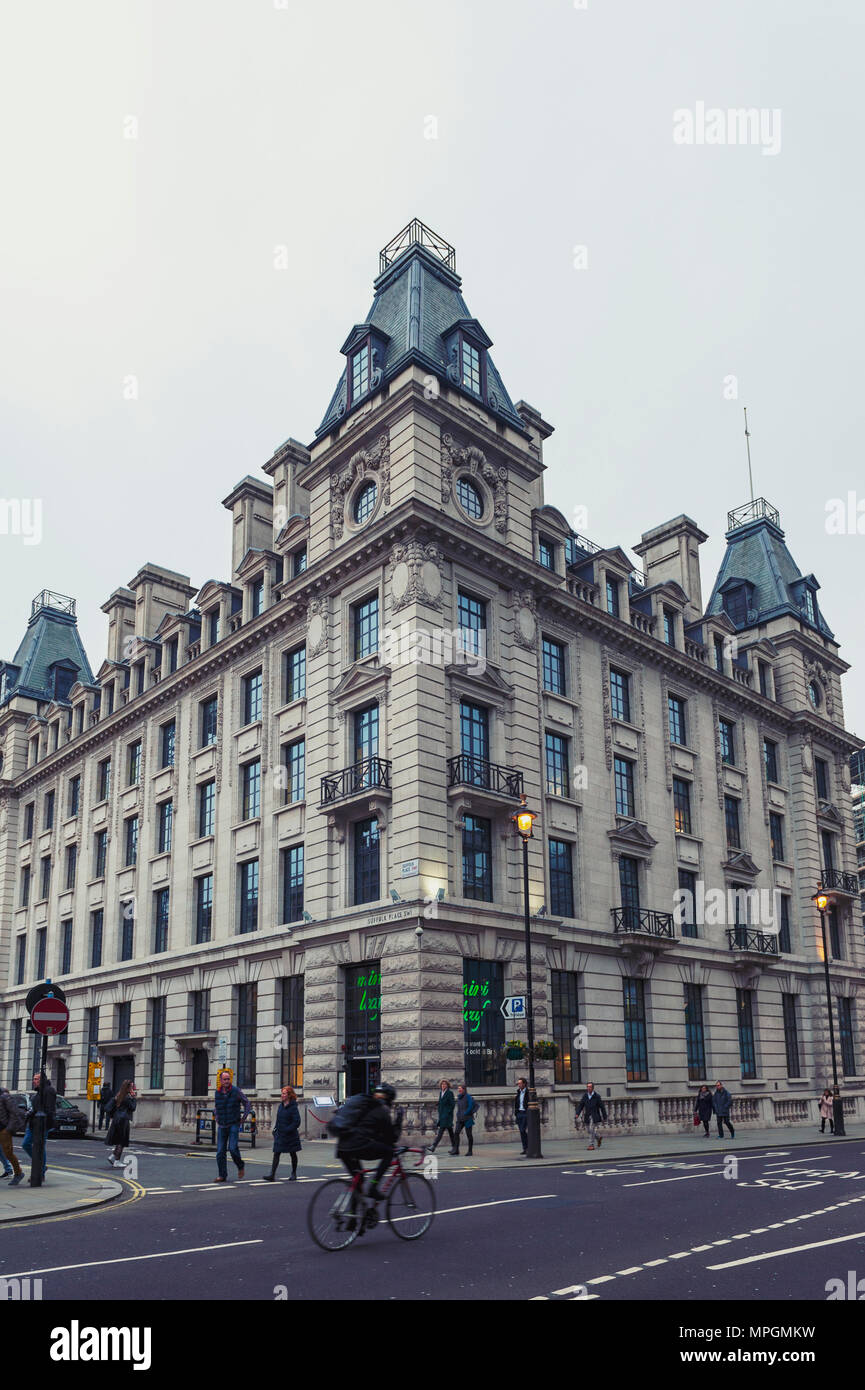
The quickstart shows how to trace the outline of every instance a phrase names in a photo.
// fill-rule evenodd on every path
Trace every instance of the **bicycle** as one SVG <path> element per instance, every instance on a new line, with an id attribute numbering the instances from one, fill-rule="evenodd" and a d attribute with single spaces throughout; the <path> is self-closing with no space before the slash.
<path id="1" fill-rule="evenodd" d="M 411 1153 L 419 1155 L 415 1168 L 421 1166 L 427 1154 L 427 1148 L 398 1147 L 382 1182 L 382 1201 L 377 1202 L 363 1192 L 364 1169 L 351 1178 L 332 1178 L 318 1188 L 308 1208 L 307 1221 L 310 1236 L 321 1249 L 332 1252 L 344 1249 L 379 1223 L 379 1208 L 384 1203 L 384 1219 L 398 1237 L 404 1240 L 417 1240 L 429 1229 L 435 1214 L 435 1195 L 433 1185 L 422 1174 L 406 1171 L 401 1162 L 402 1154 Z"/>

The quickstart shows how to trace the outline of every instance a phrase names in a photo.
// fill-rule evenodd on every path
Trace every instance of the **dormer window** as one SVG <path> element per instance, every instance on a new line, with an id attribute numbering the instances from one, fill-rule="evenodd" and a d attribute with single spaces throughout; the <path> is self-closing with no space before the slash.
<path id="1" fill-rule="evenodd" d="M 552 542 L 548 538 L 540 536 L 538 546 L 538 560 L 541 565 L 551 571 L 555 569 L 555 548 Z"/>
<path id="2" fill-rule="evenodd" d="M 370 351 L 369 346 L 367 342 L 353 354 L 351 361 L 351 400 L 353 404 L 369 391 L 370 368 Z"/>
<path id="3" fill-rule="evenodd" d="M 619 585 L 617 581 L 607 577 L 606 582 L 606 606 L 608 614 L 620 618 L 619 592 Z"/>
<path id="4" fill-rule="evenodd" d="M 464 339 L 461 343 L 461 362 L 462 386 L 477 396 L 481 396 L 481 380 L 480 353 L 474 345 Z"/>
<path id="5" fill-rule="evenodd" d="M 675 647 L 676 643 L 675 636 L 675 614 L 673 610 L 665 607 L 663 610 L 663 623 L 664 641 L 668 646 Z"/>
<path id="6" fill-rule="evenodd" d="M 804 593 L 805 612 L 808 621 L 816 626 L 817 621 L 816 614 L 816 607 L 812 590 L 806 586 Z"/>
<path id="7" fill-rule="evenodd" d="M 253 583 L 251 587 L 251 615 L 253 618 L 258 616 L 263 612 L 264 600 L 264 580 L 263 576 L 259 576 Z"/>
<path id="8" fill-rule="evenodd" d="M 725 593 L 723 598 L 724 610 L 735 625 L 740 626 L 745 624 L 747 613 L 747 604 L 744 586 L 740 586 Z"/>

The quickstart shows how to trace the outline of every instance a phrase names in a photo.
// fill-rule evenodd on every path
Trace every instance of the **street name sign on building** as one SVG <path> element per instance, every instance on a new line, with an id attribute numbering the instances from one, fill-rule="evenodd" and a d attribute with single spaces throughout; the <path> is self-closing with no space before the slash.
<path id="1" fill-rule="evenodd" d="M 53 1035 L 63 1032 L 69 1022 L 69 1010 L 66 1004 L 55 998 L 45 998 L 36 1002 L 31 1012 L 31 1021 L 37 1033 L 44 1035 Z"/>
<path id="2" fill-rule="evenodd" d="M 512 996 L 505 998 L 502 1002 L 500 1010 L 504 1018 L 509 1020 L 522 1019 L 526 1017 L 526 996 Z"/>

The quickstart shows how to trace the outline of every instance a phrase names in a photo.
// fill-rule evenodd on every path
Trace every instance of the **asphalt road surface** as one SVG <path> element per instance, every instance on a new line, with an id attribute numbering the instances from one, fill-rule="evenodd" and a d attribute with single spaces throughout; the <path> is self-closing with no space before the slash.
<path id="1" fill-rule="evenodd" d="M 243 1181 L 229 1162 L 229 1183 L 216 1186 L 214 1154 L 132 1148 L 138 1171 L 122 1199 L 97 1210 L 2 1228 L 0 1276 L 40 1276 L 44 1300 L 329 1300 L 668 1301 L 827 1301 L 830 1280 L 865 1279 L 865 1153 L 856 1141 L 753 1153 L 713 1139 L 705 1152 L 686 1158 L 488 1170 L 456 1160 L 452 1169 L 442 1161 L 436 1188 L 438 1213 L 430 1231 L 416 1243 L 401 1242 L 383 1225 L 339 1253 L 324 1253 L 309 1240 L 305 1211 L 318 1183 L 340 1169 L 324 1146 L 303 1150 L 299 1182 L 288 1184 L 285 1157 L 276 1184 L 264 1183 L 266 1150 L 251 1155 Z M 53 1141 L 48 1158 L 53 1165 L 107 1172 L 102 1144 Z"/>

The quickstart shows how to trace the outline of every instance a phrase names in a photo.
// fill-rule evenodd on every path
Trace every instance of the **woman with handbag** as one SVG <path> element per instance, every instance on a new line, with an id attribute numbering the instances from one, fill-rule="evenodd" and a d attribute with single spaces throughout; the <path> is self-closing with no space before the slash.
<path id="1" fill-rule="evenodd" d="M 106 1115 L 110 1122 L 107 1137 L 108 1146 L 113 1146 L 113 1152 L 108 1154 L 108 1161 L 111 1166 L 122 1165 L 122 1151 L 129 1144 L 130 1130 L 130 1119 L 137 1106 L 134 1083 L 127 1079 L 122 1084 L 115 1098 L 111 1100 L 106 1108 Z"/>
<path id="2" fill-rule="evenodd" d="M 270 1174 L 263 1177 L 267 1181 L 275 1181 L 280 1157 L 283 1153 L 290 1153 L 292 1170 L 288 1181 L 294 1181 L 297 1177 L 297 1156 L 302 1147 L 299 1135 L 300 1117 L 296 1094 L 291 1086 L 282 1087 L 282 1100 L 276 1113 L 273 1131 L 273 1147 L 272 1166 Z"/>
<path id="3" fill-rule="evenodd" d="M 713 1112 L 712 1096 L 708 1086 L 702 1085 L 695 1100 L 694 1115 L 694 1125 L 698 1126 L 702 1120 L 704 1128 L 704 1137 L 709 1137 L 710 1131 L 710 1122 Z"/>
<path id="4" fill-rule="evenodd" d="M 820 1131 L 822 1135 L 825 1131 L 826 1120 L 828 1120 L 830 1127 L 830 1133 L 834 1135 L 834 1121 L 833 1098 L 830 1090 L 826 1088 L 818 1102 L 821 1119 Z"/>

